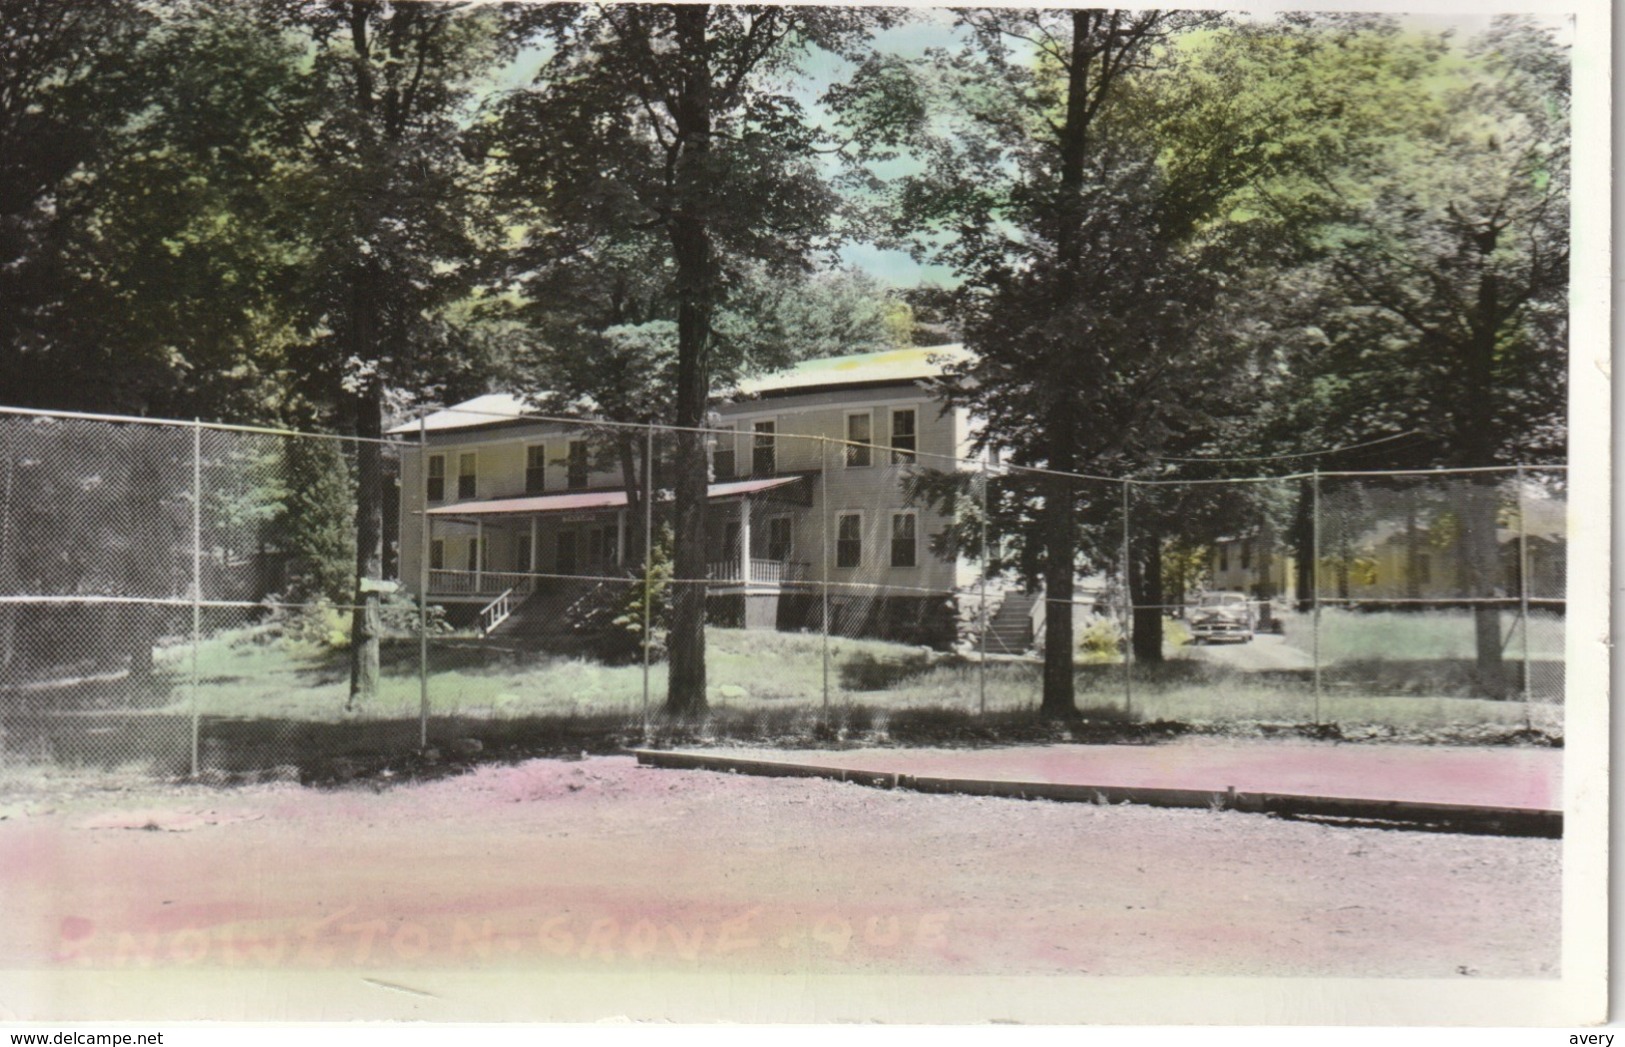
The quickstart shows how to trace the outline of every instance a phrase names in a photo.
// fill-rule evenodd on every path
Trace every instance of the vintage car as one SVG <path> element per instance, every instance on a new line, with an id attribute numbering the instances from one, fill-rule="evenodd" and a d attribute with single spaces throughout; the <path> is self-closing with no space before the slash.
<path id="1" fill-rule="evenodd" d="M 1255 623 L 1252 607 L 1246 595 L 1238 592 L 1213 592 L 1201 596 L 1189 617 L 1193 644 L 1228 642 L 1249 642 L 1253 639 Z"/>

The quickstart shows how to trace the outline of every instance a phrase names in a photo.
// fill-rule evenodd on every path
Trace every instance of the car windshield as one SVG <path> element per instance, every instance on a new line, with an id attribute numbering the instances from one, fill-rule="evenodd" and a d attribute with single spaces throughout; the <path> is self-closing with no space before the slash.
<path id="1" fill-rule="evenodd" d="M 1203 608 L 1223 608 L 1245 606 L 1246 600 L 1245 595 L 1234 593 L 1222 593 L 1218 594 L 1209 594 L 1201 598 L 1199 606 Z"/>

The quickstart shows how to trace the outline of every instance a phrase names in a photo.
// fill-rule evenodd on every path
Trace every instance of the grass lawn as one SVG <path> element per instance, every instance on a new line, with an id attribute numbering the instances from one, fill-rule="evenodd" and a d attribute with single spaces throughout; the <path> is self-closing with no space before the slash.
<path id="1" fill-rule="evenodd" d="M 1377 659 L 1418 661 L 1475 658 L 1476 647 L 1473 613 L 1452 608 L 1408 613 L 1388 611 L 1361 612 L 1337 608 L 1322 608 L 1319 647 L 1323 664 Z M 1535 611 L 1530 615 L 1529 648 L 1531 659 L 1560 660 L 1564 657 L 1564 619 L 1549 612 Z M 1285 642 L 1307 653 L 1313 650 L 1315 641 L 1312 614 L 1288 614 L 1283 616 Z M 1520 659 L 1523 649 L 1518 613 L 1504 610 L 1500 620 L 1506 658 Z"/>
<path id="2" fill-rule="evenodd" d="M 437 638 L 430 646 L 429 696 L 432 715 L 486 720 L 541 716 L 642 718 L 644 688 L 642 664 L 609 666 L 571 655 L 503 652 L 472 639 Z M 877 713 L 933 709 L 1010 714 L 1036 709 L 1041 691 L 1040 665 L 1032 662 L 995 662 L 985 667 L 895 644 L 835 637 L 828 642 L 830 702 L 839 707 L 861 705 Z M 1201 724 L 1256 722 L 1308 723 L 1315 718 L 1314 698 L 1302 674 L 1238 672 L 1219 665 L 1177 660 L 1158 666 L 1134 666 L 1131 692 L 1121 664 L 1078 664 L 1078 706 L 1101 717 L 1121 717 L 1128 706 L 1138 718 Z M 345 652 L 285 642 L 260 629 L 248 628 L 218 634 L 199 649 L 200 710 L 205 716 L 341 723 L 349 670 Z M 816 711 L 824 702 L 824 642 L 820 635 L 714 628 L 708 629 L 709 702 L 718 713 Z M 1321 697 L 1320 721 L 1410 728 L 1449 724 L 1522 724 L 1529 715 L 1538 727 L 1560 724 L 1560 706 L 1446 697 L 1368 695 L 1331 684 Z M 362 719 L 415 719 L 421 702 L 416 640 L 385 643 L 383 680 L 379 695 L 358 713 Z M 181 647 L 168 653 L 172 712 L 188 710 L 189 651 Z M 667 685 L 664 664 L 650 667 L 650 711 L 658 711 Z"/>

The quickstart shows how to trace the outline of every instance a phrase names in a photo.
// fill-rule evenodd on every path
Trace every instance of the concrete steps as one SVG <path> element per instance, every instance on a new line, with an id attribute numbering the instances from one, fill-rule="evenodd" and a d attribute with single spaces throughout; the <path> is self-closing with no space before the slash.
<path id="1" fill-rule="evenodd" d="M 1012 591 L 1006 595 L 1002 603 L 989 624 L 986 639 L 986 651 L 990 654 L 1021 654 L 1032 648 L 1034 640 L 1031 621 L 1031 612 L 1034 605 L 1041 597 Z"/>

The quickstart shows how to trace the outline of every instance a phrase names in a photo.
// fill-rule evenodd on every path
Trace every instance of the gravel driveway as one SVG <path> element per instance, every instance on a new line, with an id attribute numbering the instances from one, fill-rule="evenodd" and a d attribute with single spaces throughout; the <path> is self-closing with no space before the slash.
<path id="1" fill-rule="evenodd" d="M 1327 827 L 1235 813 L 1045 803 L 882 791 L 819 780 L 771 779 L 639 768 L 627 756 L 485 767 L 458 778 L 385 790 L 317 791 L 284 784 L 223 791 L 153 788 L 93 797 L 38 794 L 11 802 L 0 825 L 0 889 L 9 917 L 0 926 L 0 963 L 12 968 L 191 967 L 211 969 L 490 968 L 560 972 L 669 972 L 1173 975 L 1277 975 L 1538 978 L 1558 973 L 1560 844 L 1556 841 Z"/>

